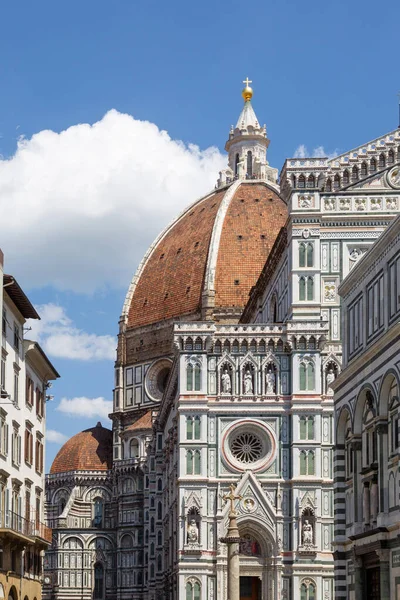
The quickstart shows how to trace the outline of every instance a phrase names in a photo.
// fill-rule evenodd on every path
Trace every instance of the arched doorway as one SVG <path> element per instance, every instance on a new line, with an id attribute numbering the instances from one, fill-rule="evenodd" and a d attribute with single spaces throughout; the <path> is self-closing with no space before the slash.
<path id="1" fill-rule="evenodd" d="M 100 562 L 96 562 L 94 566 L 94 585 L 93 596 L 94 600 L 101 600 L 104 596 L 104 567 Z"/>
<path id="2" fill-rule="evenodd" d="M 17 591 L 15 587 L 16 586 L 12 586 L 9 591 L 8 598 L 8 600 L 18 600 L 18 596 Z"/>
<path id="3" fill-rule="evenodd" d="M 269 531 L 264 527 L 262 523 L 253 521 L 247 521 L 239 524 L 239 529 L 241 541 L 239 546 L 240 560 L 240 600 L 265 600 L 273 596 L 275 576 L 275 565 L 273 560 L 275 544 Z"/>

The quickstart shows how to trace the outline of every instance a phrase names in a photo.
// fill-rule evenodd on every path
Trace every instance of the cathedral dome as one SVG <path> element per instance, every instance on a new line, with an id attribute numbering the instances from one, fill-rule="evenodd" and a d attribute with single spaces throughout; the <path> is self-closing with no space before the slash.
<path id="1" fill-rule="evenodd" d="M 162 321 L 184 317 L 199 319 L 232 320 L 238 319 L 247 301 L 251 288 L 255 284 L 278 234 L 287 220 L 287 206 L 279 196 L 279 188 L 275 183 L 257 180 L 249 181 L 240 179 L 196 201 L 160 234 L 145 256 L 130 286 L 125 302 L 122 317 L 128 328 L 141 327 Z"/>
<path id="2" fill-rule="evenodd" d="M 72 471 L 104 471 L 112 468 L 112 431 L 103 427 L 100 422 L 94 427 L 83 431 L 70 438 L 62 447 L 57 454 L 53 462 L 50 470 L 50 474 L 62 473 Z"/>

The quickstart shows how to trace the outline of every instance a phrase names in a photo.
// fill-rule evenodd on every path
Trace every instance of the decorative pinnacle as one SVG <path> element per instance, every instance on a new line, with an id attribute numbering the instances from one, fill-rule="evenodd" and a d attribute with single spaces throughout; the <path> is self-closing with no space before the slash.
<path id="1" fill-rule="evenodd" d="M 243 82 L 245 84 L 245 88 L 242 91 L 242 98 L 243 96 L 245 102 L 250 101 L 253 95 L 253 89 L 248 85 L 253 82 L 247 77 Z"/>

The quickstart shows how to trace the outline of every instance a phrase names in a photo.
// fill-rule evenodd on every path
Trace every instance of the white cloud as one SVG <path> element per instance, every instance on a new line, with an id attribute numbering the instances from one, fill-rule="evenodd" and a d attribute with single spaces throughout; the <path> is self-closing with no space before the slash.
<path id="1" fill-rule="evenodd" d="M 55 304 L 49 303 L 37 307 L 41 320 L 31 320 L 28 325 L 32 328 L 28 336 L 36 340 L 42 345 L 45 352 L 49 355 L 54 357 L 87 361 L 106 360 L 115 360 L 116 338 L 110 335 L 99 335 L 88 333 L 77 328 L 67 315 L 63 307 Z"/>
<path id="2" fill-rule="evenodd" d="M 317 158 L 326 157 L 329 159 L 333 158 L 338 155 L 338 151 L 336 150 L 332 152 L 326 152 L 322 145 L 315 148 L 310 152 L 304 144 L 300 144 L 297 148 L 294 153 L 294 158 L 308 158 L 306 157 Z"/>
<path id="3" fill-rule="evenodd" d="M 61 412 L 71 417 L 80 417 L 92 419 L 98 417 L 108 419 L 108 414 L 112 412 L 113 405 L 112 401 L 108 401 L 102 397 L 95 398 L 79 397 L 69 399 L 67 398 L 62 398 L 56 410 Z"/>
<path id="4" fill-rule="evenodd" d="M 154 124 L 111 110 L 96 124 L 79 124 L 59 133 L 44 129 L 30 139 L 20 138 L 15 156 L 0 160 L 0 213 L 2 217 L 2 249 L 5 253 L 7 269 L 22 279 L 25 288 L 55 285 L 58 289 L 88 292 L 107 286 L 126 288 L 145 251 L 164 225 L 192 201 L 213 188 L 219 171 L 227 161 L 215 147 L 201 151 L 197 146 L 170 139 L 166 131 L 160 131 Z"/>
<path id="5" fill-rule="evenodd" d="M 53 442 L 59 444 L 63 444 L 68 440 L 68 436 L 65 435 L 55 430 L 47 429 L 45 438 L 47 442 Z"/>

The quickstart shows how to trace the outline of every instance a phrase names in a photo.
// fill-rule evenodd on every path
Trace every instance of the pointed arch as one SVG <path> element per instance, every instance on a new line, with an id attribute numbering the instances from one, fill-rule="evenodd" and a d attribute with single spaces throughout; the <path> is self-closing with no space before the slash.
<path id="1" fill-rule="evenodd" d="M 377 168 L 376 159 L 374 158 L 372 158 L 370 162 L 370 173 L 372 173 L 376 172 Z"/>
<path id="2" fill-rule="evenodd" d="M 386 158 L 384 153 L 381 153 L 379 157 L 379 169 L 384 169 L 386 166 Z"/>
<path id="3" fill-rule="evenodd" d="M 339 174 L 336 174 L 334 177 L 334 190 L 336 190 L 340 189 L 341 185 L 341 179 Z"/>
<path id="4" fill-rule="evenodd" d="M 352 169 L 352 173 L 351 178 L 353 183 L 357 181 L 358 181 L 359 177 L 359 173 L 358 168 L 355 164 Z"/>
<path id="5" fill-rule="evenodd" d="M 366 161 L 363 161 L 361 165 L 361 167 L 360 171 L 361 177 L 364 177 L 368 175 L 368 166 Z"/>
<path id="6" fill-rule="evenodd" d="M 326 179 L 325 190 L 327 192 L 331 192 L 332 190 L 332 182 L 331 178 Z"/>
<path id="7" fill-rule="evenodd" d="M 343 177 L 342 179 L 344 187 L 350 183 L 350 175 L 348 170 L 346 168 L 343 172 Z"/>

